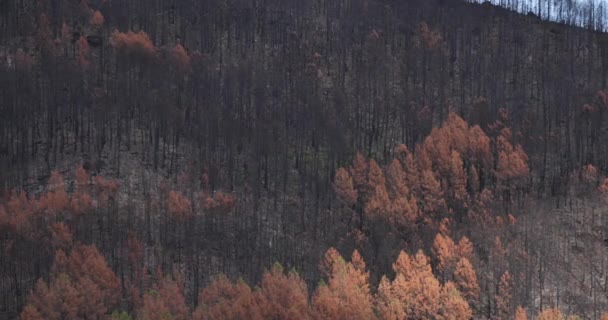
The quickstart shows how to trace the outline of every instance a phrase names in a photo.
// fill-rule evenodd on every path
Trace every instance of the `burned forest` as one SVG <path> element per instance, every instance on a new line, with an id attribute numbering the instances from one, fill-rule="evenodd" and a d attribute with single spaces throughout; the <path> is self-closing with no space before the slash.
<path id="1" fill-rule="evenodd" d="M 608 320 L 608 26 L 608 2 L 597 0 L 499 0 L 495 1 L 423 0 L 0 0 L 0 319 L 44 320 L 76 320 L 363 319 L 367 320 L 472 319 Z"/>

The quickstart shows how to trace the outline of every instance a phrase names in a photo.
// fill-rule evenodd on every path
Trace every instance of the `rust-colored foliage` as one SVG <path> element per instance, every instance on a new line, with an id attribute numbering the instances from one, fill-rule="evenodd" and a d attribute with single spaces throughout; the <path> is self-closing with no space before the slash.
<path id="1" fill-rule="evenodd" d="M 175 191 L 170 191 L 168 195 L 167 202 L 167 207 L 169 214 L 179 219 L 184 219 L 188 218 L 192 216 L 192 204 L 190 200 L 186 197 L 180 193 Z"/>
<path id="2" fill-rule="evenodd" d="M 78 214 L 82 214 L 92 208 L 93 204 L 92 198 L 89 193 L 88 186 L 90 181 L 90 177 L 87 171 L 81 166 L 76 169 L 76 191 L 72 194 L 71 205 L 71 210 Z"/>
<path id="3" fill-rule="evenodd" d="M 441 128 L 434 128 L 424 141 L 423 148 L 424 152 L 420 153 L 420 159 L 423 168 L 429 169 L 435 169 L 442 175 L 448 176 L 450 171 L 451 165 L 450 155 L 452 146 L 454 147 L 451 143 L 451 138 L 448 131 L 445 126 Z"/>
<path id="4" fill-rule="evenodd" d="M 428 49 L 432 49 L 434 48 L 439 44 L 441 40 L 441 36 L 432 31 L 426 22 L 421 22 L 419 28 L 420 35 L 421 41 L 424 47 Z"/>
<path id="5" fill-rule="evenodd" d="M 382 279 L 376 297 L 376 307 L 379 313 L 386 319 L 469 319 L 472 313 L 468 304 L 461 296 L 453 283 L 449 282 L 443 287 L 434 276 L 428 259 L 420 250 L 415 256 L 411 257 L 406 252 L 401 252 L 393 266 L 396 275 L 394 280 L 390 284 L 386 278 Z"/>
<path id="6" fill-rule="evenodd" d="M 406 154 L 405 160 L 402 164 L 404 168 L 405 178 L 407 182 L 407 186 L 409 187 L 411 192 L 415 192 L 419 190 L 420 176 L 417 164 L 413 154 L 410 152 Z"/>
<path id="7" fill-rule="evenodd" d="M 138 266 L 143 262 L 144 255 L 143 250 L 143 246 L 140 240 L 131 232 L 128 236 L 127 241 L 128 259 L 129 263 L 134 270 L 139 269 L 135 267 Z"/>
<path id="8" fill-rule="evenodd" d="M 357 155 L 351 167 L 352 176 L 342 168 L 337 171 L 334 187 L 339 198 L 349 206 L 355 205 L 357 199 L 362 201 L 364 214 L 371 218 L 381 218 L 391 222 L 395 226 L 402 228 L 412 225 L 419 216 L 419 212 L 416 199 L 410 192 L 408 184 L 418 180 L 417 168 L 415 162 L 405 146 L 402 146 L 397 156 L 404 159 L 408 165 L 403 165 L 400 160 L 394 159 L 384 172 L 373 159 L 367 163 L 361 154 Z M 408 171 L 410 180 L 403 169 Z"/>
<path id="9" fill-rule="evenodd" d="M 451 274 L 455 265 L 455 256 L 456 246 L 453 240 L 449 236 L 438 233 L 434 239 L 433 248 L 433 252 L 438 262 L 437 268 L 443 275 Z"/>
<path id="10" fill-rule="evenodd" d="M 403 170 L 403 166 L 398 159 L 394 159 L 387 168 L 386 173 L 387 187 L 392 200 L 401 197 L 406 197 L 410 194 L 409 189 L 406 183 L 405 174 Z"/>
<path id="11" fill-rule="evenodd" d="M 370 160 L 368 173 L 367 182 L 364 188 L 363 194 L 366 201 L 364 209 L 365 214 L 369 217 L 385 217 L 390 207 L 390 202 L 387 190 L 386 189 L 386 181 L 382 170 L 374 160 Z"/>
<path id="12" fill-rule="evenodd" d="M 75 174 L 76 178 L 76 184 L 79 189 L 84 188 L 89 184 L 90 178 L 90 177 L 87 171 L 81 166 L 79 166 L 76 170 Z"/>
<path id="13" fill-rule="evenodd" d="M 501 263 L 505 258 L 507 250 L 504 246 L 499 236 L 497 236 L 494 241 L 494 245 L 490 255 L 491 260 L 496 264 L 500 265 Z"/>
<path id="14" fill-rule="evenodd" d="M 442 127 L 434 129 L 426 138 L 422 146 L 417 148 L 416 155 L 422 173 L 420 181 L 421 186 L 427 185 L 427 190 L 421 190 L 423 194 L 431 190 L 439 190 L 438 186 L 442 186 L 443 192 L 452 206 L 457 205 L 467 209 L 469 202 L 467 187 L 468 183 L 473 191 L 479 191 L 479 169 L 490 173 L 492 166 L 492 156 L 490 150 L 490 139 L 478 125 L 471 127 L 460 117 L 451 111 Z M 469 164 L 470 169 L 467 175 L 465 168 L 465 163 Z M 435 179 L 431 179 L 431 173 L 435 174 Z M 443 198 L 443 193 L 436 198 Z"/>
<path id="15" fill-rule="evenodd" d="M 462 237 L 455 248 L 456 252 L 456 256 L 459 258 L 466 258 L 470 260 L 473 258 L 473 245 L 467 237 L 465 236 L 466 237 Z"/>
<path id="16" fill-rule="evenodd" d="M 101 28 L 103 25 L 105 21 L 105 19 L 104 17 L 99 10 L 97 10 L 93 12 L 93 13 L 90 20 L 90 24 L 96 28 Z"/>
<path id="17" fill-rule="evenodd" d="M 439 282 L 434 276 L 428 259 L 420 250 L 415 256 L 411 257 L 404 252 L 401 252 L 397 260 L 393 266 L 396 276 L 393 282 L 393 291 L 397 292 L 405 312 L 406 319 L 412 318 L 421 319 L 433 318 L 438 313 L 441 294 L 441 287 Z"/>
<path id="18" fill-rule="evenodd" d="M 16 233 L 24 235 L 31 235 L 30 230 L 32 226 L 31 223 L 32 214 L 37 210 L 37 204 L 34 199 L 30 199 L 24 191 L 18 192 L 12 190 L 6 208 L 0 207 L 0 226 L 5 226 Z"/>
<path id="19" fill-rule="evenodd" d="M 255 300 L 254 294 L 249 286 L 241 280 L 235 284 L 231 283 L 225 276 L 221 275 L 216 278 L 211 284 L 200 292 L 198 306 L 193 315 L 193 320 L 237 320 L 244 319 L 259 320 L 263 319 Z"/>
<path id="20" fill-rule="evenodd" d="M 26 305 L 23 310 L 20 316 L 20 320 L 47 320 L 42 315 L 34 306 L 30 305 Z"/>
<path id="21" fill-rule="evenodd" d="M 78 306 L 84 304 L 83 297 L 79 293 L 70 277 L 65 274 L 60 274 L 48 284 L 41 279 L 37 283 L 34 290 L 30 295 L 28 299 L 28 308 L 23 311 L 21 317 L 22 320 L 31 315 L 40 315 L 43 319 L 56 320 L 62 319 L 75 320 L 79 318 L 80 311 Z"/>
<path id="22" fill-rule="evenodd" d="M 370 195 L 369 199 L 366 204 L 364 209 L 365 213 L 368 217 L 386 217 L 390 209 L 390 202 L 388 194 L 384 185 L 379 185 L 374 188 L 374 192 Z"/>
<path id="23" fill-rule="evenodd" d="M 367 183 L 368 173 L 368 164 L 366 159 L 361 153 L 357 153 L 353 161 L 353 163 L 350 169 L 351 175 L 353 179 L 354 185 L 358 192 L 361 197 L 365 192 L 365 187 Z"/>
<path id="24" fill-rule="evenodd" d="M 498 162 L 496 172 L 496 177 L 504 182 L 508 182 L 516 179 L 528 177 L 529 173 L 528 163 L 528 157 L 520 145 L 514 147 L 509 141 L 511 138 L 511 133 L 509 129 L 506 128 L 501 131 L 501 133 L 497 139 L 498 157 Z"/>
<path id="25" fill-rule="evenodd" d="M 460 117 L 451 111 L 446 120 L 440 128 L 436 128 L 427 136 L 421 149 L 421 155 L 417 150 L 417 155 L 421 164 L 427 163 L 421 168 L 430 169 L 432 163 L 434 168 L 443 176 L 450 178 L 457 177 L 462 180 L 464 176 L 464 166 L 460 166 L 460 161 L 465 162 L 465 160 L 487 170 L 491 168 L 493 158 L 490 151 L 490 139 L 478 125 L 471 127 Z M 466 181 L 455 184 L 458 189 L 462 183 L 466 186 Z M 462 195 L 460 189 L 457 195 Z"/>
<path id="26" fill-rule="evenodd" d="M 156 55 L 156 48 L 147 34 L 142 31 L 136 33 L 131 31 L 124 33 L 115 30 L 112 34 L 111 41 L 112 45 L 119 53 L 127 55 L 134 58 L 142 58 L 146 60 L 153 59 Z"/>
<path id="27" fill-rule="evenodd" d="M 172 314 L 168 307 L 163 303 L 164 301 L 159 298 L 159 292 L 152 290 L 145 294 L 143 300 L 143 304 L 141 308 L 136 311 L 137 319 L 146 320 L 157 320 L 172 319 Z"/>
<path id="28" fill-rule="evenodd" d="M 185 302 L 183 291 L 183 285 L 178 284 L 178 282 L 169 277 L 164 277 L 159 285 L 155 286 L 152 290 L 148 291 L 144 296 L 142 308 L 136 311 L 138 319 L 153 320 L 162 320 L 166 319 L 183 320 L 189 319 L 190 312 Z"/>
<path id="29" fill-rule="evenodd" d="M 447 140 L 447 144 L 451 147 L 449 148 L 455 150 L 460 154 L 465 155 L 470 152 L 471 147 L 469 138 L 470 134 L 470 129 L 468 123 L 454 112 L 450 112 L 440 131 L 442 131 L 443 139 Z"/>
<path id="30" fill-rule="evenodd" d="M 564 316 L 558 308 L 549 308 L 551 309 L 546 309 L 538 313 L 536 320 L 564 320 Z"/>
<path id="31" fill-rule="evenodd" d="M 313 298 L 314 307 L 317 313 L 318 319 L 373 319 L 374 315 L 372 307 L 372 297 L 369 287 L 369 274 L 365 269 L 365 263 L 357 251 L 354 252 L 350 262 L 346 262 L 335 249 L 331 248 L 326 252 L 321 268 L 329 278 L 327 284 L 321 284 L 317 289 Z"/>
<path id="32" fill-rule="evenodd" d="M 477 276 L 475 272 L 474 268 L 470 261 L 466 257 L 462 257 L 458 262 L 455 269 L 454 274 L 454 278 L 455 284 L 457 288 L 461 293 L 463 297 L 468 301 L 470 305 L 476 305 L 479 300 L 480 289 L 478 283 Z"/>
<path id="33" fill-rule="evenodd" d="M 369 279 L 369 272 L 365 272 L 366 266 L 365 262 L 363 258 L 357 250 L 355 250 L 351 256 L 351 262 L 352 264 L 355 268 L 361 274 L 362 278 L 361 277 L 361 282 L 367 282 Z"/>
<path id="34" fill-rule="evenodd" d="M 468 184 L 473 193 L 478 193 L 480 190 L 480 183 L 479 174 L 477 169 L 475 166 L 471 165 L 469 169 Z"/>
<path id="35" fill-rule="evenodd" d="M 527 320 L 527 314 L 525 309 L 520 306 L 518 306 L 516 310 L 514 320 Z"/>
<path id="36" fill-rule="evenodd" d="M 357 199 L 357 191 L 354 189 L 353 180 L 348 171 L 343 168 L 339 168 L 335 176 L 334 189 L 339 199 L 344 202 L 347 206 L 352 207 L 356 203 Z"/>
<path id="37" fill-rule="evenodd" d="M 85 37 L 81 36 L 77 42 L 77 46 L 78 62 L 80 66 L 84 68 L 88 67 L 91 63 L 90 59 L 90 55 L 91 51 L 87 41 Z"/>
<path id="38" fill-rule="evenodd" d="M 271 271 L 265 273 L 260 284 L 261 290 L 256 293 L 256 298 L 261 314 L 264 319 L 282 319 L 289 320 L 310 319 L 312 315 L 308 302 L 308 290 L 306 284 L 295 271 L 290 272 L 285 276 L 283 269 L 279 264 L 275 264 Z"/>
<path id="39" fill-rule="evenodd" d="M 107 306 L 112 306 L 116 300 L 116 295 L 119 285 L 117 277 L 108 266 L 104 258 L 99 252 L 95 246 L 80 245 L 73 249 L 69 257 L 69 264 L 62 270 L 76 279 L 90 279 L 98 288 L 101 292 L 102 298 Z"/>
<path id="40" fill-rule="evenodd" d="M 599 90 L 596 95 L 598 101 L 600 105 L 601 105 L 605 108 L 608 107 L 608 89 L 602 89 L 604 90 Z"/>
<path id="41" fill-rule="evenodd" d="M 491 167 L 493 158 L 491 152 L 490 143 L 491 145 L 491 140 L 481 128 L 478 124 L 469 129 L 468 137 L 469 141 L 468 145 L 469 147 L 469 151 L 467 156 L 472 158 L 481 164 L 484 168 L 488 169 Z"/>
<path id="42" fill-rule="evenodd" d="M 605 197 L 608 195 L 608 178 L 604 178 L 598 187 L 598 192 Z"/>
<path id="43" fill-rule="evenodd" d="M 592 105 L 588 104 L 584 104 L 581 108 L 583 114 L 588 115 L 592 114 L 598 111 L 598 108 Z"/>
<path id="44" fill-rule="evenodd" d="M 224 214 L 228 214 L 234 207 L 236 202 L 236 196 L 219 191 L 212 196 L 208 196 L 203 193 L 200 195 L 203 200 L 203 205 L 204 209 L 220 215 Z"/>
<path id="45" fill-rule="evenodd" d="M 497 315 L 501 318 L 507 318 L 511 314 L 512 292 L 512 277 L 508 271 L 501 276 L 500 281 L 498 285 L 498 292 L 495 298 L 497 310 Z"/>
<path id="46" fill-rule="evenodd" d="M 419 217 L 419 212 L 416 200 L 413 195 L 409 198 L 402 196 L 392 201 L 391 206 L 389 209 L 389 221 L 395 225 L 401 227 L 407 227 L 414 224 Z"/>
<path id="47" fill-rule="evenodd" d="M 466 301 L 462 298 L 460 293 L 452 282 L 447 282 L 442 288 L 439 303 L 441 306 L 437 315 L 436 319 L 454 320 L 465 319 L 471 319 L 472 315 L 472 311 Z"/>
<path id="48" fill-rule="evenodd" d="M 452 195 L 452 198 L 460 203 L 464 203 L 466 201 L 467 193 L 466 189 L 467 185 L 467 177 L 464 170 L 464 164 L 458 152 L 454 150 L 451 154 L 450 165 L 450 176 L 449 174 L 450 187 L 449 189 Z"/>
<path id="49" fill-rule="evenodd" d="M 454 221 L 450 218 L 446 218 L 448 217 L 444 218 L 440 221 L 438 230 L 440 234 L 445 235 L 449 235 L 450 231 L 450 228 L 453 222 Z"/>
<path id="50" fill-rule="evenodd" d="M 369 168 L 367 184 L 367 193 L 372 195 L 378 186 L 386 187 L 386 180 L 383 172 L 379 165 L 373 159 L 369 161 Z"/>
<path id="51" fill-rule="evenodd" d="M 179 71 L 182 72 L 188 72 L 191 68 L 191 59 L 188 53 L 185 49 L 181 44 L 177 44 L 172 50 L 172 56 Z"/>
<path id="52" fill-rule="evenodd" d="M 380 281 L 375 298 L 375 308 L 381 319 L 388 320 L 396 320 L 405 319 L 405 311 L 398 297 L 398 293 L 394 291 L 390 281 L 386 276 L 383 276 Z"/>
<path id="53" fill-rule="evenodd" d="M 402 163 L 405 163 L 408 155 L 410 152 L 408 148 L 405 144 L 401 143 L 396 146 L 394 150 L 394 157 Z"/>
<path id="54" fill-rule="evenodd" d="M 582 167 L 581 172 L 581 178 L 583 182 L 588 183 L 596 183 L 598 178 L 598 171 L 596 167 L 591 164 L 589 164 Z"/>
<path id="55" fill-rule="evenodd" d="M 94 246 L 85 246 L 81 245 L 74 248 L 68 257 L 61 251 L 57 252 L 50 283 L 47 283 L 40 278 L 35 288 L 28 298 L 29 308 L 21 315 L 25 317 L 36 313 L 47 319 L 100 319 L 113 309 L 118 301 L 120 287 L 118 279 Z"/>
<path id="56" fill-rule="evenodd" d="M 44 211 L 51 216 L 55 216 L 56 214 L 61 212 L 65 210 L 69 207 L 70 201 L 69 196 L 65 189 L 64 179 L 58 171 L 53 171 L 49 180 L 47 188 L 48 191 L 40 197 L 39 204 L 39 209 Z"/>
<path id="57" fill-rule="evenodd" d="M 72 233 L 69 227 L 63 222 L 60 222 L 51 224 L 50 228 L 51 232 L 51 241 L 54 248 L 59 248 L 66 249 L 70 247 L 72 243 Z"/>
<path id="58" fill-rule="evenodd" d="M 141 290 L 146 287 L 149 276 L 148 271 L 144 266 L 144 257 L 143 246 L 135 234 L 129 232 L 126 245 L 127 259 L 131 274 L 131 277 L 126 285 L 127 289 L 127 292 L 131 299 L 131 305 L 137 308 L 141 308 L 143 305 L 143 301 L 141 293 Z"/>
<path id="59" fill-rule="evenodd" d="M 71 203 L 70 205 L 73 212 L 80 214 L 84 213 L 87 211 L 91 208 L 92 208 L 92 204 L 93 204 L 91 196 L 87 193 L 82 191 L 76 191 L 72 196 Z"/>
<path id="60" fill-rule="evenodd" d="M 421 210 L 429 216 L 434 216 L 444 211 L 446 206 L 445 201 L 443 197 L 443 192 L 441 188 L 440 182 L 436 179 L 434 173 L 430 170 L 424 170 L 421 174 L 420 178 L 421 200 Z"/>
<path id="61" fill-rule="evenodd" d="M 433 244 L 433 252 L 438 261 L 437 268 L 443 275 L 445 277 L 450 277 L 453 273 L 455 280 L 459 265 L 470 270 L 460 270 L 466 273 L 460 275 L 471 278 L 471 271 L 474 276 L 475 272 L 471 264 L 471 260 L 473 255 L 473 245 L 467 237 L 462 237 L 458 243 L 455 243 L 449 236 L 438 233 Z M 475 278 L 475 286 L 477 282 Z M 458 286 L 461 283 L 457 282 Z"/>

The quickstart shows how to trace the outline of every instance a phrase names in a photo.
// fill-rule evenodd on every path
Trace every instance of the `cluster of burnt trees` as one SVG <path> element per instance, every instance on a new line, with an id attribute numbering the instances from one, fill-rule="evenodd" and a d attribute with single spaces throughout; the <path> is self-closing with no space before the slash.
<path id="1" fill-rule="evenodd" d="M 181 291 L 189 313 L 201 300 L 200 293 L 218 273 L 263 285 L 264 273 L 277 261 L 298 273 L 311 289 L 321 277 L 317 263 L 330 246 L 349 256 L 357 248 L 370 271 L 362 286 L 369 285 L 374 314 L 380 314 L 379 300 L 398 278 L 393 264 L 401 252 L 428 252 L 439 295 L 452 282 L 467 305 L 458 310 L 482 317 L 512 317 L 520 304 L 532 314 L 559 306 L 564 312 L 598 318 L 607 303 L 608 263 L 603 242 L 608 236 L 607 215 L 595 207 L 580 214 L 563 213 L 549 231 L 538 226 L 549 217 L 529 214 L 538 199 L 575 210 L 578 195 L 601 199 L 608 187 L 602 178 L 608 167 L 606 145 L 608 54 L 607 34 L 549 22 L 489 5 L 477 5 L 455 0 L 421 1 L 348 0 L 284 1 L 31 1 L 2 1 L 0 8 L 0 186 L 7 190 L 0 202 L 1 253 L 0 311 L 13 318 L 27 305 L 25 316 L 55 317 L 43 309 L 45 292 L 89 286 L 91 278 L 56 258 L 83 255 L 81 243 L 95 245 L 117 278 L 123 301 L 97 301 L 104 315 L 120 309 L 141 318 L 142 306 L 162 298 L 151 291 Z M 461 263 L 460 242 L 471 239 L 469 262 L 480 287 L 473 301 L 454 272 Z M 128 259 L 137 260 L 139 267 L 175 275 L 164 290 L 162 279 L 146 283 Z M 563 226 L 589 220 L 589 229 L 570 235 Z M 314 299 L 323 290 L 321 285 L 305 304 L 312 315 L 322 309 Z M 560 263 L 573 267 L 557 277 L 550 266 Z M 401 306 L 405 300 L 386 307 L 394 311 L 424 309 Z M 590 259 L 584 269 L 574 263 L 583 253 Z M 139 299 L 125 296 L 135 281 Z M 576 20 L 577 10 L 563 10 L 562 16 Z M 129 255 L 129 245 L 141 246 L 141 254 Z M 355 262 L 343 268 L 367 272 Z M 70 316 L 82 312 L 66 306 Z"/>
<path id="2" fill-rule="evenodd" d="M 145 164 L 175 174 L 185 167 L 184 155 L 192 155 L 199 167 L 210 166 L 210 184 L 233 187 L 248 184 L 254 192 L 284 193 L 290 180 L 299 179 L 319 198 L 324 198 L 336 169 L 358 151 L 385 160 L 391 157 L 393 146 L 401 142 L 412 148 L 452 111 L 485 130 L 502 112 L 507 114 L 516 139 L 529 151 L 538 193 L 561 194 L 565 173 L 592 162 L 604 171 L 606 165 L 602 146 L 605 102 L 596 92 L 607 86 L 606 35 L 548 22 L 487 5 L 482 6 L 455 1 L 407 1 L 393 2 L 355 0 L 351 1 L 274 2 L 228 1 L 197 3 L 80 2 L 66 1 L 37 2 L 11 1 L 4 4 L 1 55 L 3 124 L 1 157 L 3 185 L 20 185 L 32 170 L 30 159 L 45 159 L 47 175 L 67 155 L 84 155 L 94 162 L 101 160 L 120 173 L 121 151 L 136 152 Z"/>
<path id="3" fill-rule="evenodd" d="M 219 272 L 203 284 L 197 276 L 218 258 L 206 249 L 213 243 L 207 239 L 201 243 L 191 232 L 203 231 L 206 236 L 233 223 L 234 198 L 219 192 L 212 196 L 202 191 L 195 196 L 196 203 L 179 191 L 165 189 L 162 196 L 150 198 L 156 209 L 145 217 L 134 216 L 119 205 L 120 188 L 115 181 L 91 176 L 81 167 L 76 169 L 74 186 L 70 192 L 62 176 L 54 172 L 45 191 L 35 199 L 17 191 L 4 195 L 0 209 L 3 287 L 2 305 L 12 308 L 23 306 L 19 319 L 388 319 L 468 319 L 472 317 L 527 319 L 528 312 L 517 303 L 530 301 L 526 294 L 526 274 L 519 268 L 534 260 L 525 239 L 512 237 L 518 223 L 513 216 L 494 215 L 487 204 L 473 204 L 489 201 L 493 191 L 482 187 L 477 168 L 492 160 L 487 148 L 491 142 L 482 131 L 475 141 L 479 146 L 464 142 L 461 130 L 470 130 L 462 120 L 451 116 L 451 121 L 436 132 L 439 138 L 448 132 L 456 134 L 451 142 L 441 140 L 434 151 L 422 149 L 415 156 L 402 146 L 398 149 L 401 156 L 383 170 L 372 160 L 368 161 L 359 155 L 348 170 L 340 168 L 335 186 L 338 197 L 354 213 L 362 209 L 364 221 L 350 233 L 370 260 L 391 258 L 383 250 L 399 250 L 388 264 L 387 275 L 371 273 L 362 255 L 355 248 L 348 262 L 332 247 L 325 253 L 319 266 L 322 279 L 311 294 L 305 280 L 294 270 L 287 272 L 278 263 L 266 270 L 254 290 L 242 279 L 233 282 Z M 515 182 L 527 174 L 524 155 L 503 140 L 503 130 L 496 174 L 504 184 L 501 189 L 516 189 Z M 464 235 L 455 242 L 450 235 L 461 233 L 454 230 L 457 206 L 469 208 L 461 219 L 466 219 L 496 236 L 490 245 L 485 244 L 488 235 L 470 232 L 481 241 L 476 245 Z M 433 255 L 427 257 L 421 249 L 411 255 L 398 248 L 417 247 L 416 239 L 396 246 L 389 243 L 391 237 L 403 237 L 403 241 L 428 234 L 433 228 L 438 230 L 427 250 Z M 470 169 L 451 165 L 463 161 L 455 147 L 447 158 L 431 160 L 426 153 L 438 152 L 452 142 L 464 143 L 463 153 Z M 538 312 L 537 319 L 565 319 L 558 307 L 550 304 Z M 451 173 L 441 177 L 432 172 L 446 160 Z M 444 206 L 445 217 L 441 218 L 430 206 Z M 605 193 L 608 180 L 604 180 L 598 191 Z M 460 180 L 462 188 L 445 185 Z M 585 175 L 593 179 L 593 169 L 586 169 Z M 420 191 L 409 185 L 416 178 Z M 375 232 L 379 225 L 386 229 L 380 234 Z M 381 247 L 370 249 L 380 239 Z M 4 310 L 8 316 L 18 310 Z M 96 247 L 103 248 L 105 258 Z M 454 192 L 443 194 L 445 188 Z"/>
<path id="4" fill-rule="evenodd" d="M 369 287 L 369 276 L 365 263 L 357 251 L 353 252 L 351 261 L 346 261 L 333 247 L 328 250 L 320 264 L 328 283 L 320 283 L 310 299 L 307 285 L 295 271 L 285 272 L 280 264 L 275 264 L 270 271 L 265 272 L 259 284 L 254 290 L 242 280 L 233 283 L 224 276 L 218 276 L 200 292 L 197 307 L 189 307 L 184 296 L 185 284 L 180 274 L 164 275 L 159 271 L 152 275 L 141 263 L 141 246 L 134 240 L 130 243 L 128 255 L 133 272 L 128 281 L 128 288 L 121 290 L 119 278 L 112 271 L 94 246 L 75 245 L 67 255 L 62 249 L 57 252 L 49 281 L 39 280 L 20 316 L 21 320 L 64 319 L 109 319 L 118 320 L 137 319 L 174 319 L 179 320 L 228 319 L 469 319 L 473 316 L 467 300 L 474 301 L 480 296 L 475 273 L 466 257 L 461 257 L 454 271 L 455 282 L 442 283 L 434 276 L 427 256 L 421 251 L 412 256 L 402 251 L 393 265 L 395 276 L 393 280 L 383 277 L 375 293 Z M 498 293 L 495 298 L 500 309 L 499 317 L 507 320 L 511 301 L 511 275 L 507 273 L 502 276 Z M 566 318 L 558 308 L 550 308 L 538 313 L 536 320 L 561 320 Z M 515 311 L 514 320 L 527 320 L 527 312 L 519 306 Z M 128 306 L 131 312 L 123 311 L 122 306 Z M 472 252 L 461 252 L 464 256 Z M 578 319 L 574 315 L 568 319 Z M 606 313 L 601 319 L 608 318 Z"/>
<path id="5" fill-rule="evenodd" d="M 601 267 L 591 272 L 590 278 L 578 284 L 591 287 L 591 292 L 583 291 L 581 300 L 564 300 L 563 296 L 576 296 L 578 289 L 564 286 L 557 293 L 543 290 L 545 279 L 554 276 L 543 263 L 565 263 L 550 254 L 552 247 L 535 243 L 545 240 L 533 234 L 541 224 L 531 223 L 522 213 L 530 174 L 527 155 L 519 145 L 513 144 L 511 130 L 499 120 L 492 124 L 493 131 L 488 135 L 478 125 L 471 126 L 452 112 L 442 126 L 433 130 L 413 152 L 399 144 L 390 163 L 382 166 L 358 153 L 348 168 L 338 168 L 333 185 L 336 196 L 331 208 L 318 216 L 322 221 L 306 235 L 293 232 L 299 221 L 273 221 L 261 226 L 263 218 L 249 215 L 250 195 L 211 191 L 206 174 L 195 180 L 185 172 L 175 181 L 162 181 L 156 190 L 148 187 L 143 199 L 117 182 L 78 167 L 67 184 L 61 174 L 54 170 L 45 191 L 35 196 L 16 190 L 5 193 L 0 202 L 2 296 L 3 312 L 11 317 L 21 310 L 22 319 L 101 318 L 108 315 L 152 319 L 154 314 L 185 318 L 209 319 L 232 312 L 234 318 L 302 318 L 341 319 L 378 317 L 384 319 L 429 318 L 467 319 L 472 316 L 504 319 L 538 312 L 575 313 L 598 318 L 608 301 L 596 292 L 606 290 L 595 278 L 605 278 L 605 249 L 599 249 Z M 593 166 L 585 166 L 570 181 L 601 195 L 608 194 L 608 183 Z M 326 252 L 320 274 L 316 263 L 309 262 L 333 245 L 346 254 L 353 253 L 351 264 L 343 261 L 335 249 Z M 281 268 L 272 266 L 271 258 L 286 262 L 289 268 L 304 272 L 285 275 Z M 260 283 L 261 291 L 252 290 L 245 282 L 233 283 L 218 274 Z M 307 286 L 325 279 L 310 296 Z M 556 247 L 570 244 L 555 237 Z M 574 278 L 580 272 L 570 268 Z M 582 245 L 596 244 L 583 239 Z M 596 260 L 588 260 L 595 269 Z M 411 256 L 403 252 L 419 252 Z"/>
<path id="6" fill-rule="evenodd" d="M 457 286 L 466 286 L 467 294 L 473 297 L 477 294 L 476 280 L 467 277 L 476 275 L 465 257 L 455 272 L 459 275 L 457 284 L 450 282 L 442 285 L 433 275 L 428 259 L 421 251 L 413 257 L 402 251 L 394 266 L 396 276 L 393 282 L 384 277 L 376 295 L 372 294 L 368 281 L 369 274 L 360 255 L 355 251 L 350 262 L 345 261 L 335 249 L 330 249 L 321 264 L 327 278 L 327 283 L 320 284 L 310 300 L 306 284 L 294 270 L 286 274 L 278 264 L 264 274 L 259 286 L 254 290 L 242 280 L 235 283 L 220 275 L 200 292 L 197 306 L 192 313 L 184 297 L 185 285 L 179 274 L 165 276 L 159 271 L 152 275 L 141 264 L 141 245 L 132 242 L 128 253 L 132 271 L 126 289 L 121 290 L 121 283 L 94 246 L 75 245 L 67 254 L 60 249 L 57 253 L 49 281 L 39 280 L 19 318 L 25 320 L 62 319 L 131 319 L 130 313 L 139 319 L 374 319 L 378 313 L 384 319 L 425 318 L 448 319 L 467 319 L 471 317 L 471 310 L 466 301 L 459 293 Z M 121 311 L 121 306 L 126 306 L 131 312 Z"/>

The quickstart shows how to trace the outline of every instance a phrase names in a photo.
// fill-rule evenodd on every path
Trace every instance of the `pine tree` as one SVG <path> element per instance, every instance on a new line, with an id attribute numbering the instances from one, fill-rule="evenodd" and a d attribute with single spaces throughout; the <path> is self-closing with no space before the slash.
<path id="1" fill-rule="evenodd" d="M 463 297 L 468 301 L 469 305 L 474 306 L 478 305 L 479 299 L 480 289 L 478 283 L 477 276 L 473 267 L 469 260 L 465 257 L 463 257 L 459 260 L 454 273 L 454 279 L 456 287 L 461 293 Z"/>
<path id="2" fill-rule="evenodd" d="M 552 308 L 554 309 L 547 309 L 542 311 L 538 314 L 536 319 L 539 320 L 564 320 L 564 317 L 560 310 L 556 308 Z"/>
<path id="3" fill-rule="evenodd" d="M 295 271 L 291 271 L 286 276 L 280 264 L 275 264 L 271 271 L 264 273 L 261 283 L 260 289 L 256 294 L 256 300 L 264 319 L 286 319 L 284 320 L 311 319 L 312 314 L 308 302 L 308 290 L 306 284 Z"/>
<path id="4" fill-rule="evenodd" d="M 527 314 L 525 309 L 520 306 L 518 306 L 516 310 L 515 316 L 514 320 L 527 320 Z"/>
<path id="5" fill-rule="evenodd" d="M 320 319 L 374 319 L 373 302 L 369 286 L 369 274 L 365 269 L 365 263 L 357 251 L 353 252 L 351 262 L 346 262 L 335 249 L 330 248 L 325 255 L 322 265 L 322 269 L 326 274 L 328 278 L 327 284 L 320 284 L 317 289 L 313 297 L 314 308 Z"/>
<path id="6" fill-rule="evenodd" d="M 507 271 L 501 276 L 498 288 L 498 292 L 495 298 L 497 311 L 496 312 L 498 317 L 503 318 L 507 318 L 511 314 L 512 302 L 512 278 L 509 272 Z"/>
<path id="7" fill-rule="evenodd" d="M 338 198 L 343 202 L 346 206 L 351 207 L 355 205 L 358 196 L 353 184 L 353 180 L 348 171 L 342 168 L 339 168 L 336 174 L 334 181 L 334 189 Z"/>
<path id="8" fill-rule="evenodd" d="M 210 285 L 205 288 L 200 292 L 198 305 L 193 315 L 193 320 L 237 320 L 242 319 L 261 320 L 263 318 L 255 300 L 254 294 L 250 287 L 243 281 L 239 281 L 235 284 L 231 283 L 225 276 L 221 275 L 214 279 Z"/>

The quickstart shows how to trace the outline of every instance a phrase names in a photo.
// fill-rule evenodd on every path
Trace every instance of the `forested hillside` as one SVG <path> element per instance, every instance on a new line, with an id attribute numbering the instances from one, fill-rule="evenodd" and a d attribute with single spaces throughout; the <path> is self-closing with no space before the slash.
<path id="1" fill-rule="evenodd" d="M 488 3 L 476 4 L 458 0 L 89 0 L 8 0 L 0 3 L 0 319 L 520 319 L 607 319 L 608 303 L 608 34 L 601 32 L 603 15 L 573 7 L 569 1 L 547 1 L 561 9 L 559 19 L 539 12 L 519 13 Z M 507 3 L 518 10 L 520 1 Z"/>

